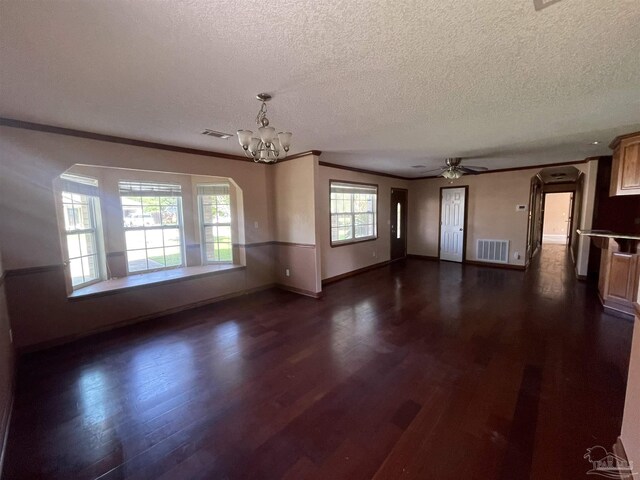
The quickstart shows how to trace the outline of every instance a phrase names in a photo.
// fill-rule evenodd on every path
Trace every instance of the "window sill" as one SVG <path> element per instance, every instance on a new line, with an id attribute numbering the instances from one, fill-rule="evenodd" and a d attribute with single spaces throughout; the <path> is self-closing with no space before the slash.
<path id="1" fill-rule="evenodd" d="M 378 236 L 373 238 L 368 238 L 360 240 L 356 240 L 341 242 L 333 242 L 330 244 L 332 248 L 363 243 L 374 241 L 378 240 Z"/>
<path id="2" fill-rule="evenodd" d="M 138 274 L 120 278 L 103 281 L 76 290 L 68 296 L 68 300 L 73 301 L 119 293 L 129 290 L 173 283 L 191 279 L 242 270 L 247 268 L 241 265 L 229 264 L 220 264 L 218 265 L 212 265 L 184 267 L 147 273 Z"/>

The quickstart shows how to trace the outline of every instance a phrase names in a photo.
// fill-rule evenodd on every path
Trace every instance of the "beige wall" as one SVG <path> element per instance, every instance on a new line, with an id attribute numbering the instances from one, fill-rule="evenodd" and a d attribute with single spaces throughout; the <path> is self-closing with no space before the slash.
<path id="1" fill-rule="evenodd" d="M 640 317 L 636 316 L 635 321 L 629 368 L 627 387 L 621 436 L 623 444 L 629 460 L 633 461 L 637 469 L 640 465 Z"/>
<path id="2" fill-rule="evenodd" d="M 318 234 L 322 252 L 321 265 L 322 279 L 329 278 L 385 261 L 390 260 L 390 196 L 391 188 L 409 188 L 410 181 L 357 172 L 320 165 L 317 186 L 318 198 L 317 215 Z M 378 185 L 378 238 L 374 241 L 332 247 L 330 243 L 330 199 L 329 194 L 330 180 L 351 181 Z M 413 193 L 409 192 L 409 200 Z M 412 208 L 409 207 L 409 216 Z"/>
<path id="3" fill-rule="evenodd" d="M 80 164 L 203 175 L 231 177 L 246 194 L 243 200 L 245 243 L 251 244 L 273 241 L 272 218 L 269 213 L 269 187 L 267 179 L 268 166 L 233 160 L 144 148 L 5 127 L 0 127 L 0 150 L 2 154 L 0 182 L 0 242 L 6 270 L 13 274 L 6 277 L 8 303 L 16 346 L 23 347 L 88 333 L 124 321 L 269 285 L 273 283 L 272 244 L 240 249 L 246 258 L 246 268 L 239 271 L 185 281 L 179 284 L 151 287 L 103 297 L 71 302 L 66 297 L 62 267 L 63 258 L 56 219 L 53 185 L 54 179 L 74 164 Z M 39 270 L 32 267 L 48 267 Z"/>
<path id="4" fill-rule="evenodd" d="M 2 467 L 5 435 L 7 431 L 12 397 L 13 383 L 13 345 L 11 344 L 9 331 L 10 327 L 6 305 L 2 262 L 0 258 L 0 472 L 2 472 Z"/>
<path id="5" fill-rule="evenodd" d="M 443 178 L 418 180 L 411 182 L 409 198 L 409 254 L 438 257 L 439 228 L 440 188 L 452 186 L 468 186 L 467 211 L 468 216 L 466 254 L 467 260 L 477 260 L 476 243 L 478 239 L 502 239 L 510 241 L 509 264 L 521 266 L 525 265 L 528 215 L 528 211 L 516 211 L 516 205 L 528 205 L 531 178 L 539 172 L 540 168 L 535 168 L 462 177 L 452 182 Z M 595 181 L 588 192 L 591 203 L 587 199 L 583 204 L 583 218 L 589 218 L 593 211 L 593 194 L 595 190 Z M 589 163 L 574 165 L 589 177 L 590 170 Z M 588 255 L 588 242 L 585 247 L 581 243 L 581 253 Z M 516 251 L 520 255 L 519 259 L 515 258 Z M 586 189 L 590 178 L 585 181 Z M 583 270 L 586 276 L 586 263 Z"/>
<path id="6" fill-rule="evenodd" d="M 315 187 L 318 158 L 312 154 L 303 157 L 276 164 L 271 169 L 273 180 L 273 197 L 275 236 L 275 277 L 279 284 L 305 293 L 318 294 L 321 290 L 319 265 L 320 249 L 316 240 L 316 204 Z"/>
<path id="7" fill-rule="evenodd" d="M 568 221 L 570 217 L 569 212 L 572 193 L 553 193 L 545 195 L 543 234 L 543 243 L 555 243 L 566 244 L 569 225 Z"/>
<path id="8" fill-rule="evenodd" d="M 540 169 L 532 169 L 462 177 L 452 182 L 441 178 L 416 181 L 411 185 L 409 215 L 409 253 L 428 256 L 438 256 L 440 205 L 440 187 L 468 186 L 467 211 L 468 219 L 467 228 L 466 259 L 476 260 L 476 240 L 481 239 L 510 240 L 509 263 L 515 265 L 524 265 L 526 251 L 527 211 L 516 211 L 516 204 L 528 205 L 531 179 Z M 520 260 L 513 257 L 517 251 L 520 255 Z"/>
<path id="9" fill-rule="evenodd" d="M 274 204 L 276 221 L 274 241 L 315 245 L 316 241 L 315 234 L 315 223 L 314 168 L 315 160 L 313 154 L 305 157 L 283 162 L 272 166 L 272 171 L 274 175 Z"/>

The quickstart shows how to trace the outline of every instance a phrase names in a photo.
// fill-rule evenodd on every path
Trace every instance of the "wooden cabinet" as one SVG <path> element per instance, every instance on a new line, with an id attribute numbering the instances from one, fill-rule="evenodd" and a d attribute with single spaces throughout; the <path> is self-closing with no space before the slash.
<path id="1" fill-rule="evenodd" d="M 631 315 L 634 313 L 634 305 L 638 290 L 638 280 L 640 275 L 639 264 L 639 253 L 622 252 L 614 239 L 609 239 L 603 246 L 601 261 L 601 266 L 599 286 L 599 292 L 603 306 Z"/>
<path id="2" fill-rule="evenodd" d="M 640 195 L 640 131 L 636 133 L 618 137 L 614 140 L 610 146 L 613 150 L 613 157 L 612 172 L 610 188 L 610 196 L 627 195 Z"/>

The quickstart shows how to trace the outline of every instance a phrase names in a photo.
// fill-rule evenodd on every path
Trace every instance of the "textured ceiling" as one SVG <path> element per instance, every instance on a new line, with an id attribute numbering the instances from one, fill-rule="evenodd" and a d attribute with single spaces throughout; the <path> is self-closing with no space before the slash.
<path id="1" fill-rule="evenodd" d="M 264 90 L 275 95 L 268 112 L 273 126 L 294 132 L 293 152 L 322 149 L 324 161 L 410 176 L 440 165 L 446 156 L 471 157 L 466 164 L 499 168 L 568 161 L 608 153 L 607 143 L 618 134 L 640 129 L 640 1 L 564 0 L 560 1 L 506 0 L 411 1 L 365 0 L 180 1 L 102 0 L 1 0 L 0 9 L 0 116 L 145 140 L 234 153 L 240 152 L 236 139 L 220 140 L 198 134 L 204 127 L 233 133 L 238 128 L 252 128 L 259 105 L 253 95 Z M 536 4 L 550 4 L 538 11 Z M 598 139 L 602 145 L 588 145 Z"/>

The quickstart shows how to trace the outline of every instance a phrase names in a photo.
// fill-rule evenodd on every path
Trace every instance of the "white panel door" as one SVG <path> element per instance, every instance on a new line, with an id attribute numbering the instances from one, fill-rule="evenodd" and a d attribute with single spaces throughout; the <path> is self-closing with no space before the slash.
<path id="1" fill-rule="evenodd" d="M 465 213 L 465 188 L 446 188 L 441 190 L 442 196 L 440 254 L 440 259 L 445 260 L 459 262 L 463 262 L 464 223 Z"/>

